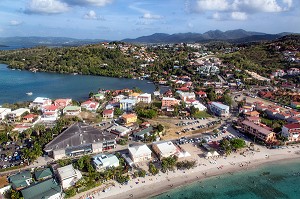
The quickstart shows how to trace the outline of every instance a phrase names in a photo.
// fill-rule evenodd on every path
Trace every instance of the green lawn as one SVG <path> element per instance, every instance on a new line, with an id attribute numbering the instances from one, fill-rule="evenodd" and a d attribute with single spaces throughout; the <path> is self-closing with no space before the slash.
<path id="1" fill-rule="evenodd" d="M 193 115 L 193 116 L 197 118 L 207 118 L 212 116 L 205 111 L 199 111 L 197 112 Z"/>

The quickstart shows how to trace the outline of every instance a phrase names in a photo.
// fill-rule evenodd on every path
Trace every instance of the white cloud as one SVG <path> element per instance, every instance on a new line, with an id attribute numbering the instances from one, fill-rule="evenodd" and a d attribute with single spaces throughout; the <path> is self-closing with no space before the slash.
<path id="1" fill-rule="evenodd" d="M 221 20 L 221 17 L 219 13 L 217 12 L 213 14 L 212 17 L 213 19 L 217 20 Z"/>
<path id="2" fill-rule="evenodd" d="M 67 12 L 69 10 L 69 6 L 65 3 L 60 1 L 61 0 L 31 0 L 25 12 L 28 13 L 47 14 L 55 14 Z"/>
<path id="3" fill-rule="evenodd" d="M 22 24 L 24 22 L 16 20 L 12 20 L 8 23 L 12 26 L 17 26 Z"/>
<path id="4" fill-rule="evenodd" d="M 85 20 L 86 19 L 97 20 L 97 15 L 95 11 L 94 10 L 90 10 L 89 12 L 84 15 Z"/>
<path id="5" fill-rule="evenodd" d="M 189 22 L 187 23 L 189 24 L 187 24 L 189 28 L 193 28 L 194 27 L 193 23 Z"/>
<path id="6" fill-rule="evenodd" d="M 74 5 L 87 6 L 97 6 L 101 7 L 106 6 L 106 5 L 111 3 L 114 0 L 62 0 L 66 3 L 70 5 Z"/>
<path id="7" fill-rule="evenodd" d="M 163 17 L 159 15 L 154 15 L 150 13 L 144 13 L 144 16 L 143 14 L 142 18 L 147 19 L 160 19 Z"/>
<path id="8" fill-rule="evenodd" d="M 232 5 L 233 9 L 240 11 L 249 12 L 282 12 L 283 10 L 283 9 L 277 2 L 277 0 L 234 0 L 233 4 Z"/>
<path id="9" fill-rule="evenodd" d="M 227 0 L 198 0 L 197 3 L 197 9 L 200 11 L 223 11 L 229 9 L 230 6 Z"/>
<path id="10" fill-rule="evenodd" d="M 284 8 L 285 11 L 289 10 L 292 6 L 293 2 L 293 0 L 283 0 L 284 1 L 282 2 L 288 6 Z"/>
<path id="11" fill-rule="evenodd" d="M 246 20 L 247 18 L 247 14 L 243 12 L 232 12 L 231 14 L 231 18 L 234 20 Z"/>

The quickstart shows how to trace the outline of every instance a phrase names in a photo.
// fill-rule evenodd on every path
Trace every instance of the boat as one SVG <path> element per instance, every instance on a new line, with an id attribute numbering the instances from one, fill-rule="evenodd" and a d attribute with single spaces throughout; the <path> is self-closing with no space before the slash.
<path id="1" fill-rule="evenodd" d="M 31 92 L 27 92 L 26 94 L 30 96 L 34 93 Z"/>

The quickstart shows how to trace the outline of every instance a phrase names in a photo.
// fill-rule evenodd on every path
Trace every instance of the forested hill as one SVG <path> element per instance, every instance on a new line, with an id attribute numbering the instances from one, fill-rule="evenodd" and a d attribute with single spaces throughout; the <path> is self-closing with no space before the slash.
<path id="1" fill-rule="evenodd" d="M 61 73 L 76 73 L 90 75 L 100 75 L 114 77 L 131 77 L 132 71 L 139 63 L 138 61 L 122 52 L 117 48 L 107 48 L 100 44 L 93 45 L 74 47 L 51 48 L 41 47 L 9 51 L 0 51 L 0 62 L 8 64 L 9 67 L 23 70 L 42 71 Z"/>

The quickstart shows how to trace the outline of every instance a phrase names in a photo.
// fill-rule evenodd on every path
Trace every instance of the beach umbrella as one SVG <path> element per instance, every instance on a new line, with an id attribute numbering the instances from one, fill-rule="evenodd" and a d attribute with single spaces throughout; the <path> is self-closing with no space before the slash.
<path id="1" fill-rule="evenodd" d="M 207 152 L 207 153 L 204 155 L 208 158 L 213 156 L 211 152 Z"/>
<path id="2" fill-rule="evenodd" d="M 216 151 L 214 151 L 213 154 L 213 156 L 219 156 L 219 153 Z"/>

